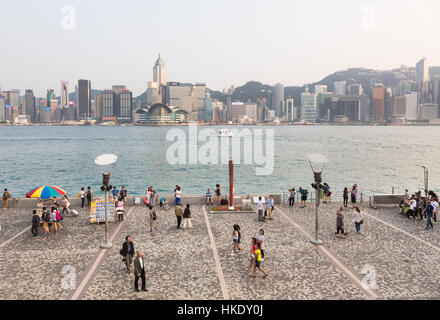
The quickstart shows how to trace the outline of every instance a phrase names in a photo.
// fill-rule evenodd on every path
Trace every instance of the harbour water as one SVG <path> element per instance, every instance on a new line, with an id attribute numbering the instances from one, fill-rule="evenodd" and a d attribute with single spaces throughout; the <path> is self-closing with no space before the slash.
<path id="1" fill-rule="evenodd" d="M 81 187 L 92 186 L 96 194 L 100 194 L 101 172 L 94 162 L 95 157 L 104 153 L 115 153 L 120 158 L 112 170 L 111 183 L 118 186 L 125 185 L 130 194 L 144 194 L 146 185 L 153 185 L 159 193 L 171 194 L 176 184 L 180 185 L 184 194 L 204 194 L 209 186 L 212 190 L 218 182 L 227 192 L 228 168 L 226 164 L 207 165 L 199 164 L 170 165 L 166 158 L 166 151 L 172 143 L 165 140 L 169 130 L 178 129 L 188 133 L 188 127 L 109 127 L 87 126 L 75 127 L 57 126 L 9 127 L 1 126 L 0 131 L 0 188 L 8 187 L 14 197 L 22 197 L 32 188 L 44 184 L 61 186 L 71 195 L 77 195 Z M 313 126 L 258 126 L 250 129 L 273 129 L 275 134 L 274 145 L 274 169 L 271 175 L 256 176 L 255 165 L 235 164 L 235 192 L 240 194 L 259 193 L 277 193 L 301 186 L 309 188 L 313 178 L 306 154 L 317 152 L 326 155 L 329 160 L 322 177 L 336 192 L 357 183 L 361 191 L 367 194 L 378 193 L 390 193 L 393 186 L 398 193 L 407 188 L 411 191 L 423 190 L 423 165 L 429 169 L 430 189 L 439 191 L 440 171 L 438 164 L 440 132 L 438 127 Z M 250 127 L 228 127 L 242 130 Z M 209 127 L 218 130 L 224 127 Z"/>

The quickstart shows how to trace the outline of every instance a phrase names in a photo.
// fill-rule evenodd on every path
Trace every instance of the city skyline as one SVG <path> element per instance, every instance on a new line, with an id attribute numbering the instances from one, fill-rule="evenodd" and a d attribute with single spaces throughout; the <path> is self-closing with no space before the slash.
<path id="1" fill-rule="evenodd" d="M 434 17 L 440 6 L 436 1 L 409 2 L 405 1 L 389 1 L 385 4 L 375 0 L 364 4 L 345 1 L 331 2 L 318 1 L 308 2 L 268 1 L 252 1 L 205 3 L 200 1 L 147 3 L 135 1 L 128 6 L 130 10 L 115 10 L 119 2 L 113 1 L 87 3 L 83 2 L 43 1 L 21 5 L 20 1 L 2 5 L 7 14 L 0 24 L 8 33 L 8 44 L 0 54 L 0 88 L 33 89 L 36 96 L 44 97 L 47 88 L 58 88 L 59 81 L 65 80 L 75 84 L 78 79 L 91 79 L 93 88 L 105 89 L 121 82 L 133 91 L 133 97 L 145 92 L 148 81 L 152 81 L 151 69 L 159 51 L 166 62 L 169 81 L 204 83 L 213 90 L 221 90 L 253 80 L 273 85 L 279 82 L 287 86 L 299 86 L 317 81 L 334 72 L 354 67 L 362 67 L 383 70 L 397 68 L 402 64 L 411 66 L 422 57 L 427 57 L 431 66 L 440 65 L 440 45 L 432 35 L 440 25 Z M 115 24 L 107 23 L 118 20 Z"/>

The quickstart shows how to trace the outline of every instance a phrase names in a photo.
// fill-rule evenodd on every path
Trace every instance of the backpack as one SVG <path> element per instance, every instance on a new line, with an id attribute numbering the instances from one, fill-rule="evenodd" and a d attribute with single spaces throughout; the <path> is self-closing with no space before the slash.
<path id="1" fill-rule="evenodd" d="M 51 219 L 50 216 L 50 215 L 47 211 L 43 213 L 43 219 L 44 221 L 49 223 Z"/>

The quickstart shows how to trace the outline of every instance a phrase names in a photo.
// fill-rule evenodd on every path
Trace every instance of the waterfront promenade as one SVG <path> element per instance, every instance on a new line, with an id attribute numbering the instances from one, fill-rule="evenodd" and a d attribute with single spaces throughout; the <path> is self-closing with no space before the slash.
<path id="1" fill-rule="evenodd" d="M 371 209 L 366 206 L 362 208 L 365 220 L 361 235 L 355 235 L 350 209 L 346 212 L 345 223 L 350 234 L 344 240 L 335 238 L 335 218 L 339 204 L 320 205 L 320 234 L 325 246 L 316 247 L 308 242 L 314 230 L 314 205 L 308 204 L 307 209 L 291 208 L 284 204 L 278 206 L 274 213 L 274 220 L 263 223 L 258 222 L 256 214 L 208 214 L 203 205 L 192 206 L 193 229 L 189 230 L 176 230 L 174 208 L 164 211 L 158 209 L 157 231 L 150 235 L 147 210 L 144 206 L 126 207 L 127 216 L 123 224 L 111 223 L 109 227 L 113 248 L 104 252 L 98 247 L 103 240 L 104 225 L 90 225 L 87 211 L 81 209 L 78 217 L 66 217 L 62 222 L 64 229 L 58 236 L 32 238 L 30 230 L 31 212 L 27 209 L 8 209 L 0 212 L 0 255 L 0 299 L 146 299 L 150 300 L 173 299 L 440 299 L 440 274 L 437 269 L 440 262 L 440 233 L 435 224 L 434 231 L 424 231 L 425 222 L 409 220 L 397 214 L 397 209 Z M 133 275 L 125 272 L 119 251 L 126 235 L 131 235 L 136 249 L 144 251 L 148 292 L 135 292 L 133 288 Z M 250 240 L 262 226 L 265 231 L 265 259 L 263 266 L 269 278 L 251 278 L 248 272 Z M 236 257 L 232 256 L 232 224 L 239 224 L 242 229 L 242 246 L 246 252 Z M 365 266 L 376 273 L 376 288 L 368 288 L 363 285 Z M 73 270 L 77 277 L 74 289 L 66 288 L 66 278 Z"/>

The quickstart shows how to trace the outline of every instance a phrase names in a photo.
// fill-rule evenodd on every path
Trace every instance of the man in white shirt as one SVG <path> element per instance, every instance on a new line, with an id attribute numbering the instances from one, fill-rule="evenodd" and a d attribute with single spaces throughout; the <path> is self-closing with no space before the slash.
<path id="1" fill-rule="evenodd" d="M 139 292 L 138 285 L 138 281 L 140 277 L 142 280 L 142 291 L 148 291 L 146 288 L 146 284 L 145 271 L 143 257 L 142 251 L 137 251 L 137 256 L 134 261 L 134 266 L 135 284 L 135 290 Z"/>
<path id="2" fill-rule="evenodd" d="M 258 199 L 257 207 L 258 213 L 258 221 L 264 221 L 263 214 L 263 205 L 262 198 L 261 195 Z"/>
<path id="3" fill-rule="evenodd" d="M 433 198 L 431 202 L 431 206 L 432 205 L 434 209 L 433 212 L 434 210 L 434 215 L 433 219 L 434 223 L 436 223 L 437 217 L 437 213 L 439 205 L 439 204 L 435 198 Z"/>

